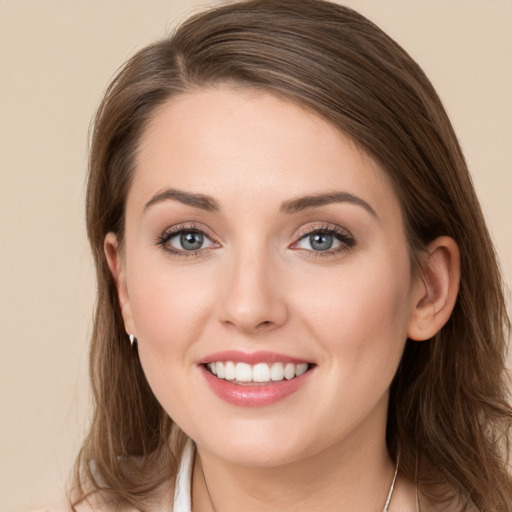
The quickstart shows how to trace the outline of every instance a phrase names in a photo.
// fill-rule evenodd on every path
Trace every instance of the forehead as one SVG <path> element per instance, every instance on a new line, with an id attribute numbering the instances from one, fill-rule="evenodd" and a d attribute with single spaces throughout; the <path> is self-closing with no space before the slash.
<path id="1" fill-rule="evenodd" d="M 400 207 L 384 170 L 351 140 L 329 122 L 302 107 L 271 94 L 257 91 L 224 87 L 201 89 L 173 98 L 158 109 L 142 135 L 137 154 L 135 175 L 131 192 L 149 198 L 161 189 L 172 187 L 215 196 L 221 202 L 247 204 L 263 199 L 266 205 L 299 195 L 340 190 L 357 195 L 374 203 L 377 208 L 388 206 Z"/>

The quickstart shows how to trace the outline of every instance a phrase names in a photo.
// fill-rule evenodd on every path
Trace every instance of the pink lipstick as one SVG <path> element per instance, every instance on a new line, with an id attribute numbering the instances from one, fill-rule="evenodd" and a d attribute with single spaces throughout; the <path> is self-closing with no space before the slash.
<path id="1" fill-rule="evenodd" d="M 225 351 L 212 354 L 201 360 L 198 365 L 209 387 L 219 398 L 233 405 L 248 407 L 264 406 L 273 404 L 285 398 L 298 390 L 307 382 L 314 364 L 303 359 L 276 353 L 263 351 L 248 353 L 237 351 Z"/>

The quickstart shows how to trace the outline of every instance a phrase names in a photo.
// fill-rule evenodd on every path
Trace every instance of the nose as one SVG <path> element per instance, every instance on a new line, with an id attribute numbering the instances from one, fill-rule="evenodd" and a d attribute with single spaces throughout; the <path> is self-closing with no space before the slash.
<path id="1" fill-rule="evenodd" d="M 280 277 L 276 262 L 272 262 L 270 257 L 252 255 L 237 256 L 229 263 L 229 271 L 225 273 L 227 277 L 224 283 L 224 294 L 223 299 L 219 305 L 220 311 L 220 320 L 224 325 L 235 328 L 247 334 L 254 334 L 271 331 L 285 324 L 288 318 L 288 309 L 286 299 L 286 286 Z"/>

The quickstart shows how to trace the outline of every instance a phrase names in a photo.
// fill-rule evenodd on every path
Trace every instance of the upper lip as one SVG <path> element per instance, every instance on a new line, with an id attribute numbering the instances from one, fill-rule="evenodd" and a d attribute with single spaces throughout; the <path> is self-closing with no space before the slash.
<path id="1" fill-rule="evenodd" d="M 306 363 L 311 364 L 311 362 L 300 358 L 279 353 L 267 351 L 246 352 L 235 350 L 228 350 L 211 354 L 201 359 L 197 364 L 204 364 L 221 361 L 243 362 L 251 365 L 259 363 L 273 363 L 278 362 L 300 364 Z"/>

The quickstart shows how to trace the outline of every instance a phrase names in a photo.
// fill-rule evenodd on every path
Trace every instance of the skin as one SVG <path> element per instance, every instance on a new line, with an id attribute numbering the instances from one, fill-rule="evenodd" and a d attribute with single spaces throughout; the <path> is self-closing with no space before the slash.
<path id="1" fill-rule="evenodd" d="M 444 324 L 452 310 L 458 287 L 458 252 L 454 241 L 443 236 L 432 243 L 422 257 L 426 271 L 413 277 L 400 204 L 382 168 L 330 124 L 298 106 L 271 95 L 225 86 L 191 92 L 168 101 L 154 116 L 141 139 L 134 179 L 127 198 L 125 240 L 121 249 L 113 232 L 105 239 L 105 251 L 116 282 L 127 332 L 137 337 L 141 363 L 155 395 L 171 417 L 196 442 L 198 454 L 193 474 L 193 509 L 225 511 L 281 510 L 332 510 L 381 511 L 395 470 L 384 443 L 389 387 L 398 366 L 407 337 L 418 340 L 430 338 Z M 292 395 L 272 405 L 252 408 L 235 406 L 218 398 L 207 385 L 197 362 L 212 353 L 231 349 L 249 352 L 268 350 L 307 360 L 315 365 L 304 385 Z M 282 204 L 301 197 L 335 192 L 345 192 L 366 202 L 341 201 L 283 214 Z M 208 237 L 200 250 L 185 257 L 177 235 L 165 244 L 158 242 L 172 227 L 199 227 Z M 314 251 L 307 230 L 337 228 L 345 238 L 334 242 L 337 252 Z M 160 195 L 170 189 L 211 196 L 220 211 L 209 211 Z M 415 486 L 400 476 L 390 511 L 415 510 Z"/>

